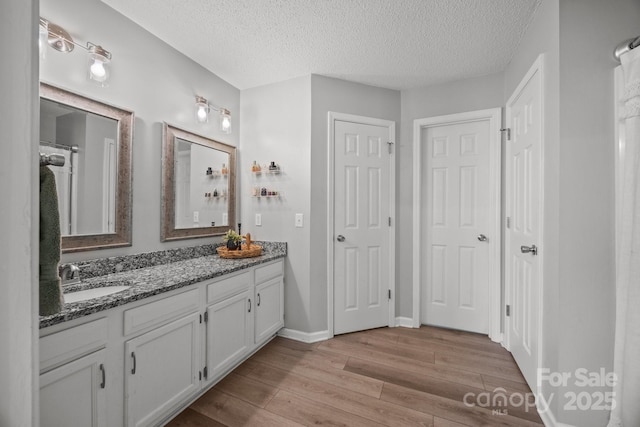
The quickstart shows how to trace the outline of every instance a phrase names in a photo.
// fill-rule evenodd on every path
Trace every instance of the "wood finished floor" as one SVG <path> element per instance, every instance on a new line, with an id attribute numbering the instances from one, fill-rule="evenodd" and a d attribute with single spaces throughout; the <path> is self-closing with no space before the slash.
<path id="1" fill-rule="evenodd" d="M 542 426 L 535 407 L 521 404 L 522 399 L 530 390 L 509 352 L 482 335 L 424 326 L 418 329 L 384 328 L 337 336 L 330 340 L 313 344 L 307 344 L 277 337 L 235 370 L 169 423 L 167 427 L 252 426 L 293 426 L 308 425 L 353 426 L 422 426 L 445 427 L 474 426 Z M 486 404 L 496 394 L 504 394 L 513 405 L 504 406 L 501 399 L 495 399 L 497 406 L 491 407 Z M 469 402 L 478 404 L 472 407 L 464 403 Z"/>

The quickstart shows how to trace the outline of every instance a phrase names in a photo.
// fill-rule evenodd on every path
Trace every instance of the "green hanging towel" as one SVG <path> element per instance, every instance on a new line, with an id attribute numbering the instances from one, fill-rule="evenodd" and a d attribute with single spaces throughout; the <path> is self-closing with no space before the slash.
<path id="1" fill-rule="evenodd" d="M 61 240 L 60 224 L 57 193 L 54 174 L 47 166 L 40 166 L 40 219 L 39 248 L 39 315 L 50 315 L 61 311 L 64 303 L 58 270 L 58 265 L 60 260 Z"/>

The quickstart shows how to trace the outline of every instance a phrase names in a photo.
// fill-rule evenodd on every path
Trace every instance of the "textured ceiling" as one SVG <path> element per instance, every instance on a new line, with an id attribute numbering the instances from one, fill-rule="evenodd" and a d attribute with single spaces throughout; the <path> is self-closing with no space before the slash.
<path id="1" fill-rule="evenodd" d="M 393 89 L 404 89 L 457 80 L 499 72 L 505 69 L 518 47 L 520 40 L 541 0 L 102 0 L 107 4 L 220 77 L 241 90 L 313 73 Z"/>

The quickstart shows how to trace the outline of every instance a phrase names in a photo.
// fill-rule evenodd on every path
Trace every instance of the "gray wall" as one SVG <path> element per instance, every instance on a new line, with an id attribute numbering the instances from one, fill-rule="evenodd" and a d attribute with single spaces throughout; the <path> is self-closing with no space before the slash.
<path id="1" fill-rule="evenodd" d="M 310 237 L 311 163 L 310 146 L 311 94 L 310 77 L 306 76 L 278 83 L 241 91 L 241 114 L 243 118 L 240 130 L 239 173 L 240 182 L 241 218 L 243 233 L 249 231 L 255 239 L 288 242 L 288 255 L 285 266 L 285 327 L 302 331 L 318 330 L 310 328 L 310 255 L 311 241 Z M 261 165 L 274 161 L 281 166 L 281 175 L 262 174 L 257 176 L 250 171 L 254 160 Z M 264 187 L 274 189 L 281 193 L 279 198 L 256 198 L 251 196 L 252 187 Z M 304 217 L 304 228 L 294 227 L 295 213 L 302 213 Z M 255 213 L 262 215 L 262 226 L 255 226 Z"/>
<path id="2" fill-rule="evenodd" d="M 498 73 L 477 78 L 453 82 L 416 89 L 402 91 L 401 109 L 402 113 L 400 134 L 398 180 L 398 242 L 411 242 L 413 238 L 412 228 L 413 218 L 413 120 L 449 114 L 500 107 L 503 103 L 503 73 Z M 412 269 L 412 246 L 407 244 L 400 245 L 397 254 L 397 275 L 398 297 L 396 303 L 396 316 L 413 317 L 412 299 L 413 286 Z"/>
<path id="3" fill-rule="evenodd" d="M 239 139 L 238 131 L 226 135 L 219 132 L 216 119 L 202 125 L 194 122 L 195 94 L 205 96 L 211 103 L 228 108 L 232 114 L 235 129 L 239 129 L 239 90 L 214 75 L 98 0 L 77 1 L 71 0 L 42 0 L 40 7 L 41 16 L 63 27 L 80 43 L 92 42 L 101 45 L 113 54 L 109 87 L 102 88 L 86 79 L 87 53 L 79 47 L 67 55 L 48 48 L 46 60 L 41 64 L 40 77 L 43 81 L 122 108 L 134 111 L 136 119 L 133 146 L 133 245 L 127 248 L 82 252 L 63 256 L 63 262 L 125 254 L 145 252 L 218 241 L 220 238 L 196 239 L 164 243 L 160 242 L 161 145 L 162 121 L 237 147 Z"/>
<path id="4" fill-rule="evenodd" d="M 601 367 L 610 372 L 613 367 L 613 342 L 615 327 L 614 190 L 614 102 L 613 69 L 618 65 L 612 58 L 613 48 L 624 39 L 637 36 L 640 17 L 640 4 L 635 0 L 621 0 L 602 2 L 597 0 L 569 1 L 548 0 L 543 3 L 518 52 L 505 72 L 505 100 L 510 96 L 524 73 L 540 53 L 545 53 L 545 141 L 544 280 L 543 366 L 553 371 L 575 374 L 577 367 L 597 372 Z M 551 408 L 557 421 L 586 427 L 606 425 L 609 413 L 605 411 L 564 411 L 566 392 L 599 392 L 611 389 L 579 388 L 571 379 L 566 387 L 554 388 L 543 382 L 543 392 L 547 399 L 554 394 Z"/>
<path id="5" fill-rule="evenodd" d="M 36 38 L 38 23 L 38 3 L 34 0 L 0 2 L 0 37 L 11 42 L 0 44 L 1 65 L 0 98 L 4 101 L 0 105 L 0 127 L 3 133 L 2 146 L 4 163 L 0 171 L 0 233 L 2 241 L 0 245 L 0 286 L 2 293 L 0 300 L 0 405 L 0 425 L 25 427 L 38 425 L 38 340 L 37 314 L 38 310 L 37 292 L 38 256 L 38 136 L 38 93 L 37 80 L 38 66 Z"/>

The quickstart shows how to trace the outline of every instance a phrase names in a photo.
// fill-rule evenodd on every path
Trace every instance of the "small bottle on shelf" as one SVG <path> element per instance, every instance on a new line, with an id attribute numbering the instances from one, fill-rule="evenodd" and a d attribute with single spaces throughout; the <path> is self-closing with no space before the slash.
<path id="1" fill-rule="evenodd" d="M 272 161 L 268 168 L 270 172 L 274 172 L 278 171 L 279 167 L 275 164 L 275 161 Z"/>
<path id="2" fill-rule="evenodd" d="M 228 175 L 228 168 L 227 168 L 225 163 L 222 164 L 221 174 L 224 176 Z"/>

